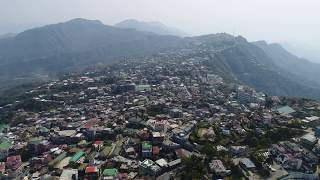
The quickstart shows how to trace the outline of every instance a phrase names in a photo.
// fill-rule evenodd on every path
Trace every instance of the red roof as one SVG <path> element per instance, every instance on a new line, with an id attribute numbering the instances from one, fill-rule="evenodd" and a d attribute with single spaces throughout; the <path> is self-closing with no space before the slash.
<path id="1" fill-rule="evenodd" d="M 14 161 L 21 161 L 21 156 L 19 155 L 15 155 L 17 156 L 13 156 L 7 157 L 7 161 L 5 162 L 9 163 L 12 163 Z"/>
<path id="2" fill-rule="evenodd" d="M 3 172 L 5 171 L 5 163 L 4 162 L 0 162 L 0 172 L 4 173 Z"/>
<path id="3" fill-rule="evenodd" d="M 18 156 L 13 156 L 7 157 L 6 166 L 7 164 L 8 168 L 10 168 L 14 170 L 18 169 L 21 165 L 22 164 L 21 157 L 20 155 L 16 155 Z"/>
<path id="4" fill-rule="evenodd" d="M 126 173 L 120 173 L 116 176 L 120 179 L 128 179 L 128 174 Z"/>
<path id="5" fill-rule="evenodd" d="M 104 142 L 102 141 L 95 141 L 95 143 L 93 144 L 99 145 L 103 145 Z"/>
<path id="6" fill-rule="evenodd" d="M 175 152 L 177 157 L 180 158 L 186 157 L 190 157 L 191 153 L 188 151 L 182 148 L 178 149 L 176 149 Z"/>
<path id="7" fill-rule="evenodd" d="M 87 167 L 86 168 L 85 173 L 96 173 L 98 171 L 96 167 L 94 166 L 89 166 Z"/>
<path id="8" fill-rule="evenodd" d="M 91 128 L 99 122 L 99 120 L 97 119 L 92 119 L 88 121 L 84 126 L 85 128 L 90 129 Z"/>
<path id="9" fill-rule="evenodd" d="M 157 146 L 153 146 L 152 152 L 154 153 L 152 154 L 159 154 L 160 152 L 160 148 Z"/>

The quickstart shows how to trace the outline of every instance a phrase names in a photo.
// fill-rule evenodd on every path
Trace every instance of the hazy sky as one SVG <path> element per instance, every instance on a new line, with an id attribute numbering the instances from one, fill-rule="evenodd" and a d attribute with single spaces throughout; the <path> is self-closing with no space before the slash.
<path id="1" fill-rule="evenodd" d="M 64 21 L 78 17 L 101 20 L 106 24 L 113 24 L 126 19 L 132 18 L 147 21 L 160 21 L 165 24 L 179 28 L 187 33 L 195 35 L 221 32 L 225 32 L 237 35 L 240 34 L 251 40 L 257 40 L 264 39 L 270 42 L 290 42 L 300 44 L 305 44 L 320 49 L 320 0 L 0 0 L 0 33 L 21 29 L 35 25 L 47 24 Z"/>

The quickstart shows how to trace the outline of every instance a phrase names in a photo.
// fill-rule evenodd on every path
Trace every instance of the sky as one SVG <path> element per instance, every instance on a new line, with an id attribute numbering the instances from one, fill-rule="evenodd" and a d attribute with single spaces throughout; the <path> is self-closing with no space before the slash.
<path id="1" fill-rule="evenodd" d="M 169 26 L 175 27 L 191 35 L 197 35 L 221 32 L 226 32 L 235 35 L 242 35 L 250 41 L 261 40 L 265 40 L 269 42 L 275 42 L 286 43 L 315 52 L 319 51 L 319 62 L 320 60 L 320 0 L 0 0 L 0 34 L 11 32 L 18 32 L 36 26 L 66 21 L 75 18 L 97 19 L 108 25 L 114 24 L 126 19 L 135 19 L 145 21 L 159 21 Z"/>

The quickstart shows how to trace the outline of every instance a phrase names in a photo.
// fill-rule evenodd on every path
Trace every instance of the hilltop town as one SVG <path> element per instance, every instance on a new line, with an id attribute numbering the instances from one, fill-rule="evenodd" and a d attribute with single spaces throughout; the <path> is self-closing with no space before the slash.
<path id="1" fill-rule="evenodd" d="M 232 82 L 225 79 L 204 64 L 205 59 L 168 54 L 163 54 L 121 61 L 112 65 L 90 68 L 84 72 L 65 75 L 61 79 L 42 84 L 15 95 L 11 100 L 1 102 L 0 113 L 1 122 L 0 129 L 0 171 L 2 179 L 60 179 L 64 180 L 83 179 L 215 179 L 286 179 L 304 177 L 311 179 L 318 179 L 318 162 L 320 155 L 320 102 L 305 99 L 271 96 L 255 90 L 238 82 Z"/>

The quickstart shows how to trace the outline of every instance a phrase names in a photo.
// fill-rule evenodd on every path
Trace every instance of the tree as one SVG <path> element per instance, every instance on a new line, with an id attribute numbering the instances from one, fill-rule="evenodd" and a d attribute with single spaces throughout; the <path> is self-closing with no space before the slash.
<path id="1" fill-rule="evenodd" d="M 200 152 L 207 155 L 208 157 L 212 157 L 217 155 L 217 151 L 215 147 L 211 144 L 208 142 L 206 142 L 201 149 Z"/>
<path id="2" fill-rule="evenodd" d="M 205 165 L 204 164 L 202 159 L 196 156 L 192 155 L 191 157 L 187 158 L 183 158 L 182 161 L 183 171 L 182 169 L 181 178 L 184 179 L 190 180 L 197 179 L 204 179 L 204 176 L 208 173 Z"/>

